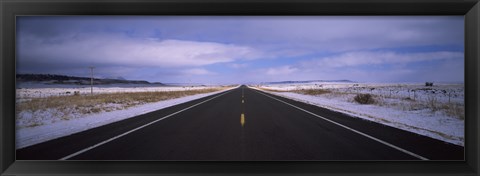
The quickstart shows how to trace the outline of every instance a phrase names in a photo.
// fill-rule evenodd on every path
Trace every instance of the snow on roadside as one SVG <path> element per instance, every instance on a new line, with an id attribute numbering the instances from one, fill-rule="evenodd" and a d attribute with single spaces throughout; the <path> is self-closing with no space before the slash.
<path id="1" fill-rule="evenodd" d="M 79 92 L 80 95 L 87 95 L 91 93 L 91 87 L 61 87 L 59 88 L 24 88 L 16 89 L 16 98 L 17 102 L 31 99 L 32 98 L 48 97 L 53 96 L 66 96 L 74 94 L 74 92 Z M 156 92 L 175 91 L 198 90 L 214 88 L 219 86 L 159 86 L 154 87 L 93 87 L 94 94 L 116 93 L 133 92 Z"/>
<path id="2" fill-rule="evenodd" d="M 287 98 L 326 108 L 352 116 L 372 121 L 397 128 L 412 132 L 454 144 L 464 146 L 464 121 L 457 118 L 450 117 L 442 113 L 437 112 L 433 113 L 427 109 L 412 111 L 406 111 L 374 105 L 363 105 L 352 102 L 348 100 L 348 97 L 339 97 L 317 96 L 307 95 L 290 92 L 276 92 L 263 90 L 252 87 L 252 88 Z"/>
<path id="3" fill-rule="evenodd" d="M 50 140 L 90 129 L 118 121 L 133 117 L 179 104 L 230 90 L 236 88 L 236 87 L 228 89 L 209 93 L 199 94 L 152 103 L 137 106 L 126 109 L 89 115 L 85 116 L 85 117 L 51 123 L 44 125 L 26 128 L 21 128 L 16 130 L 16 148 L 18 149 Z"/>

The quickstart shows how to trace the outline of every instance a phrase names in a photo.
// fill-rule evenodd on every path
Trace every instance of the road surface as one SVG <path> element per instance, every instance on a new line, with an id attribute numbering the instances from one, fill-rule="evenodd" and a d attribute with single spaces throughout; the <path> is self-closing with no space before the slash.
<path id="1" fill-rule="evenodd" d="M 247 87 L 242 86 L 232 90 L 156 111 L 82 132 L 17 150 L 17 160 L 222 160 L 257 160 L 261 161 L 270 160 L 464 160 L 464 148 L 427 137 L 349 116 L 326 109 L 280 97 Z"/>

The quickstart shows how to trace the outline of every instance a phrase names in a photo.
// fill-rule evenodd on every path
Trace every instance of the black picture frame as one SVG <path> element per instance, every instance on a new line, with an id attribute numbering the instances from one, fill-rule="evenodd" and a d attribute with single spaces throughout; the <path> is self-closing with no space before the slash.
<path id="1" fill-rule="evenodd" d="M 1 55 L 0 66 L 0 164 L 0 175 L 156 175 L 197 175 L 228 174 L 242 175 L 246 174 L 289 175 L 301 174 L 306 175 L 466 175 L 479 175 L 479 146 L 480 142 L 479 137 L 479 87 L 480 29 L 480 4 L 478 0 L 200 0 L 109 0 L 103 1 L 79 0 L 0 0 L 1 21 L 0 26 L 1 39 L 0 50 Z M 465 140 L 466 157 L 465 161 L 432 161 L 424 162 L 402 161 L 383 162 L 353 161 L 278 161 L 246 162 L 168 161 L 15 161 L 15 154 L 15 17 L 21 15 L 465 15 L 465 92 L 466 114 L 465 127 L 466 131 Z"/>

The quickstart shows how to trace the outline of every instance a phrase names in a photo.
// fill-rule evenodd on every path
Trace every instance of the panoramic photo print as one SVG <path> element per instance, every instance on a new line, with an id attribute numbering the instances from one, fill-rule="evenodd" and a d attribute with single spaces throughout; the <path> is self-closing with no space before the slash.
<path id="1" fill-rule="evenodd" d="M 465 130 L 465 113 L 464 16 L 458 16 L 36 16 L 16 16 L 16 160 L 156 160 L 237 161 L 285 161 L 376 160 L 387 161 L 410 160 L 464 160 Z"/>

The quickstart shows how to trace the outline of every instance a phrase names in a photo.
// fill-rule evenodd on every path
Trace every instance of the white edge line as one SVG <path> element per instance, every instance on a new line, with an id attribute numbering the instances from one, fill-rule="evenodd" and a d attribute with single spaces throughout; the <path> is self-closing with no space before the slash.
<path id="1" fill-rule="evenodd" d="M 344 128 L 361 135 L 371 139 L 388 146 L 392 148 L 396 149 L 402 152 L 423 160 L 429 160 L 429 159 L 399 147 L 382 140 L 369 135 L 351 128 L 347 126 L 341 124 L 326 118 L 316 114 L 308 111 L 296 106 L 268 95 L 257 90 L 257 92 L 271 98 L 281 102 L 298 109 L 303 111 L 307 113 L 317 117 L 334 124 Z"/>
<path id="2" fill-rule="evenodd" d="M 66 160 L 88 151 L 95 148 L 105 144 L 119 138 L 136 131 L 145 127 L 172 116 L 187 110 L 204 103 L 209 101 L 213 99 L 223 95 L 229 92 L 234 89 L 231 89 L 221 94 L 216 96 L 209 99 L 196 104 L 181 110 L 168 115 L 156 120 L 136 128 L 116 136 L 96 144 L 92 146 L 86 148 L 74 153 L 64 157 L 58 160 Z"/>

